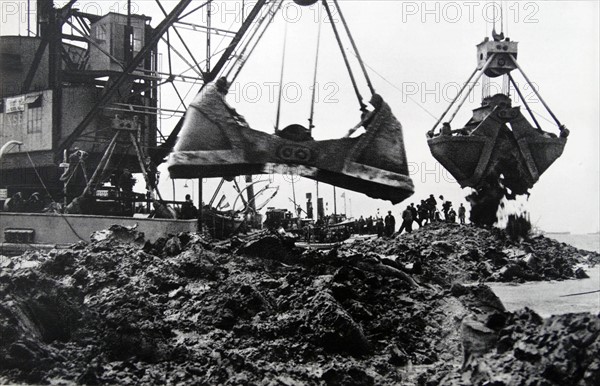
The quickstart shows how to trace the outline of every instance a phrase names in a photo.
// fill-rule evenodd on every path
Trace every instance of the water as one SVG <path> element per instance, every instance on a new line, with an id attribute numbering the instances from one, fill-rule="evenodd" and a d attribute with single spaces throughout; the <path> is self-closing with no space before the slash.
<path id="1" fill-rule="evenodd" d="M 582 312 L 586 312 L 596 314 L 600 314 L 600 292 L 569 296 L 564 296 L 600 290 L 600 267 L 596 266 L 592 268 L 587 268 L 586 271 L 590 278 L 559 281 L 539 282 L 530 282 L 521 284 L 505 283 L 487 283 L 500 299 L 508 311 L 515 311 L 524 307 L 529 307 L 543 317 L 560 314 Z"/>
<path id="2" fill-rule="evenodd" d="M 594 251 L 600 253 L 600 234 L 597 233 L 593 234 L 557 234 L 549 233 L 544 235 L 552 239 L 569 244 L 583 250 Z"/>
<path id="3" fill-rule="evenodd" d="M 600 292 L 580 294 L 600 290 L 600 266 L 595 267 L 584 267 L 590 278 L 559 281 L 539 282 L 530 282 L 521 284 L 505 283 L 487 283 L 501 300 L 508 311 L 515 311 L 524 307 L 531 308 L 543 317 L 548 317 L 552 315 L 568 313 L 585 312 L 600 314 Z M 545 236 L 574 246 L 581 249 L 600 253 L 600 234 L 546 234 Z M 572 296 L 564 295 L 581 294 Z"/>

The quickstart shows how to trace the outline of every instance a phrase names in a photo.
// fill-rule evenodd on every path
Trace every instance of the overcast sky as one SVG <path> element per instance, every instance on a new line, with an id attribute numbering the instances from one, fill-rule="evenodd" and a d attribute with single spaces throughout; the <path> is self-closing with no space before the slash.
<path id="1" fill-rule="evenodd" d="M 534 225 L 547 231 L 596 232 L 599 228 L 600 205 L 599 192 L 599 14 L 598 1 L 505 1 L 501 2 L 449 1 L 341 0 L 340 5 L 363 59 L 369 67 L 372 82 L 403 125 L 407 154 L 415 187 L 415 195 L 397 206 L 353 192 L 346 192 L 346 211 L 355 217 L 373 215 L 393 210 L 397 218 L 405 206 L 433 194 L 442 194 L 457 206 L 469 192 L 460 188 L 430 154 L 425 135 L 456 94 L 458 85 L 464 83 L 476 65 L 476 45 L 492 32 L 492 19 L 496 16 L 496 29 L 500 30 L 500 7 L 503 11 L 504 33 L 519 44 L 518 61 L 555 114 L 571 131 L 564 153 L 541 177 L 524 206 L 530 213 Z M 289 1 L 268 31 L 231 89 L 228 100 L 256 130 L 272 132 L 277 108 L 277 96 L 285 29 L 287 24 L 287 40 L 284 77 L 284 102 L 281 108 L 281 128 L 294 122 L 306 125 L 309 113 L 318 21 L 325 16 L 319 6 L 300 8 Z M 315 109 L 315 139 L 338 138 L 359 121 L 358 105 L 329 23 L 323 24 L 318 72 L 318 97 Z M 235 11 L 240 1 L 214 1 L 213 25 L 236 29 Z M 516 80 L 545 130 L 558 133 L 556 126 L 519 73 Z M 18 34 L 25 34 L 26 17 L 17 24 L 7 3 L 19 4 L 24 9 L 27 1 L 3 2 L 2 34 Z M 289 177 L 271 176 L 272 183 L 280 185 L 280 192 L 269 206 L 291 208 L 292 189 Z M 95 13 L 125 10 L 125 1 L 82 1 L 77 4 L 84 11 Z M 199 62 L 205 57 L 205 34 L 180 30 Z M 453 122 L 455 128 L 465 123 L 481 100 L 481 87 L 476 89 Z M 135 10 L 153 17 L 151 25 L 155 26 L 163 19 L 155 1 L 133 1 Z M 306 178 L 295 181 L 296 199 L 303 203 L 306 192 L 315 193 L 315 182 Z M 333 211 L 332 187 L 320 183 L 320 193 L 328 204 L 329 213 Z M 175 108 L 178 104 L 175 95 L 165 89 L 162 93 L 162 107 Z M 171 198 L 171 183 L 165 170 L 161 175 L 163 195 Z M 359 81 L 363 98 L 368 101 L 369 91 L 357 65 L 354 72 Z M 181 181 L 176 182 L 179 199 L 184 193 L 192 193 L 191 182 Z M 198 91 L 199 84 L 180 84 L 181 91 L 189 92 L 186 102 Z M 205 182 L 204 201 L 209 200 L 218 179 Z M 163 117 L 162 128 L 167 132 L 177 121 L 176 117 Z M 205 17 L 199 12 L 184 20 L 202 25 Z M 337 211 L 344 212 L 343 190 L 338 189 Z M 224 47 L 220 37 L 213 37 L 213 51 Z M 173 65 L 178 73 L 189 67 L 182 62 Z M 163 0 L 166 10 L 171 9 L 176 2 Z M 166 54 L 162 54 L 162 70 L 167 71 Z M 192 2 L 190 9 L 204 2 Z M 350 59 L 356 64 L 355 59 L 347 48 Z M 185 56 L 185 48 L 176 46 Z"/>

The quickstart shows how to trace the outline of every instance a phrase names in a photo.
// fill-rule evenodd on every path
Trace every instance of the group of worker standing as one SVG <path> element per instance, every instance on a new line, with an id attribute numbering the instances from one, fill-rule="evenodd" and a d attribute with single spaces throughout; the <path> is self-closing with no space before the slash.
<path id="1" fill-rule="evenodd" d="M 455 223 L 458 221 L 461 225 L 466 223 L 466 209 L 461 202 L 457 212 L 452 206 L 452 202 L 444 200 L 443 196 L 439 196 L 441 203 L 441 210 L 438 210 L 438 202 L 432 193 L 428 198 L 421 200 L 420 204 L 416 205 L 413 202 L 402 211 L 401 216 L 402 221 L 397 233 L 407 232 L 408 233 L 412 232 L 414 223 L 421 227 L 433 222 L 443 222 Z M 355 226 L 357 233 L 362 234 L 370 234 L 377 233 L 378 237 L 391 236 L 396 232 L 396 220 L 391 210 L 384 218 L 370 216 L 366 219 L 362 216 L 356 221 Z"/>

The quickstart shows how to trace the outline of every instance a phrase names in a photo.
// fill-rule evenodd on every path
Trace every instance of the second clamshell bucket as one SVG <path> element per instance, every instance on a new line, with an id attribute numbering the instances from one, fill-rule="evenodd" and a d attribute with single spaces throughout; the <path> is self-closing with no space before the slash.
<path id="1" fill-rule="evenodd" d="M 509 98 L 499 94 L 492 102 L 474 110 L 473 118 L 461 129 L 429 138 L 428 143 L 432 154 L 452 175 L 462 187 L 480 188 L 489 178 L 496 179 L 502 176 L 503 185 L 516 194 L 524 194 L 536 183 L 540 176 L 562 153 L 567 139 L 534 128 L 525 118 L 518 107 L 511 107 Z"/>

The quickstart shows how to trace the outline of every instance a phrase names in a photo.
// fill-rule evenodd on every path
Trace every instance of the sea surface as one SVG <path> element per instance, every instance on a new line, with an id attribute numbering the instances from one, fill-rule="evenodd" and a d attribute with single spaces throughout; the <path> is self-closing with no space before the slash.
<path id="1" fill-rule="evenodd" d="M 571 234 L 549 233 L 545 233 L 544 236 L 555 240 L 569 244 L 583 250 L 594 251 L 600 253 L 600 233 L 590 234 Z"/>
<path id="2" fill-rule="evenodd" d="M 518 284 L 512 283 L 487 283 L 501 300 L 508 311 L 515 311 L 524 307 L 532 309 L 543 317 L 559 314 L 583 312 L 600 315 L 600 271 L 600 266 L 583 266 L 590 278 L 558 281 L 530 282 Z M 581 249 L 600 253 L 600 234 L 554 234 L 550 233 L 545 236 L 574 246 Z"/>

